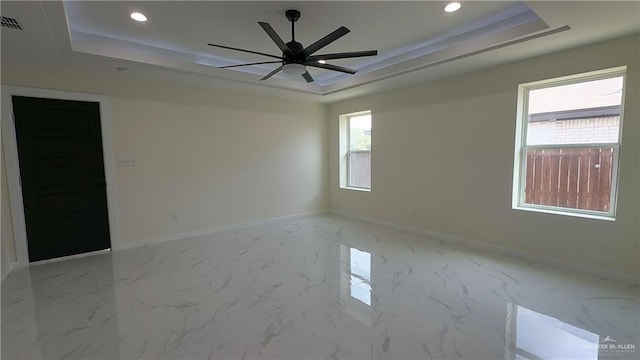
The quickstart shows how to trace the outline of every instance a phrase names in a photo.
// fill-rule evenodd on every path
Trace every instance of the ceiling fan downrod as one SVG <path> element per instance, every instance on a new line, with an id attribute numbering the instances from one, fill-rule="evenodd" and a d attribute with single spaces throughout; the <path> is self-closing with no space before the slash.
<path id="1" fill-rule="evenodd" d="M 301 14 L 299 10 L 290 9 L 285 12 L 286 17 L 291 23 L 292 42 L 295 42 L 295 25 L 294 25 L 297 20 L 299 20 Z"/>

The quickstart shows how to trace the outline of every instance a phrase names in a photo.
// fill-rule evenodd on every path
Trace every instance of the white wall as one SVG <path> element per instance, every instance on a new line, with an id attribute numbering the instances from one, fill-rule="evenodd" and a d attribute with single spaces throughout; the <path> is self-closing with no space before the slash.
<path id="1" fill-rule="evenodd" d="M 114 146 L 120 157 L 136 159 L 137 167 L 117 167 L 116 172 L 118 180 L 117 188 L 121 230 L 125 239 L 141 239 L 176 232 L 183 232 L 248 221 L 319 210 L 327 207 L 326 185 L 323 162 L 326 158 L 326 124 L 321 110 L 297 114 L 277 114 L 252 110 L 234 110 L 197 106 L 182 106 L 166 103 L 114 98 L 112 102 L 112 113 L 114 120 Z M 172 212 L 177 212 L 178 223 L 170 222 Z"/>
<path id="2" fill-rule="evenodd" d="M 116 187 L 121 246 L 128 246 L 133 241 L 202 230 L 220 226 L 328 209 L 327 180 L 327 134 L 325 105 L 228 91 L 214 90 L 149 79 L 133 74 L 122 74 L 110 69 L 98 72 L 64 66 L 9 63 L 2 61 L 2 84 L 107 95 L 110 99 L 114 158 L 134 159 L 137 167 L 116 167 Z M 173 212 L 178 214 L 177 222 L 170 221 Z M 3 196 L 3 207 L 7 199 Z"/>
<path id="3" fill-rule="evenodd" d="M 639 37 L 634 36 L 617 40 L 443 79 L 419 85 L 331 104 L 329 108 L 329 187 L 331 208 L 338 211 L 483 242 L 488 244 L 591 266 L 631 276 L 638 276 L 639 236 L 638 224 L 639 142 Z M 517 93 L 517 84 L 628 64 L 627 88 L 620 161 L 619 194 L 617 218 L 615 222 L 511 210 L 512 173 Z M 372 191 L 368 193 L 339 188 L 338 155 L 338 115 L 363 110 L 372 110 Z"/>

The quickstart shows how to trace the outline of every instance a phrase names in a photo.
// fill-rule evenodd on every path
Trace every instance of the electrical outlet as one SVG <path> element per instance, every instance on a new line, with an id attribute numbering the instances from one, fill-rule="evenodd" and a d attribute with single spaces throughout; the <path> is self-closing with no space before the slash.
<path id="1" fill-rule="evenodd" d="M 171 215 L 171 220 L 174 224 L 175 223 L 178 221 L 178 216 L 177 212 L 173 212 Z"/>

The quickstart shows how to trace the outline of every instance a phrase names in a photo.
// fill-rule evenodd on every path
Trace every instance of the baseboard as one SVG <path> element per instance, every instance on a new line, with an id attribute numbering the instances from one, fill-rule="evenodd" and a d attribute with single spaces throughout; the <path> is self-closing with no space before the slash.
<path id="1" fill-rule="evenodd" d="M 11 272 L 11 264 L 9 264 L 7 270 L 1 274 L 2 276 L 0 283 L 3 283 L 4 281 Z"/>
<path id="2" fill-rule="evenodd" d="M 330 210 L 319 210 L 315 211 L 295 214 L 246 222 L 226 225 L 193 231 L 166 235 L 150 238 L 135 240 L 124 243 L 116 244 L 112 244 L 112 250 L 116 251 L 143 246 L 155 244 L 182 239 L 198 237 L 214 234 L 219 232 L 236 230 L 240 229 L 253 227 L 275 222 L 300 218 L 317 215 L 328 214 Z"/>
<path id="3" fill-rule="evenodd" d="M 4 281 L 8 276 L 14 269 L 18 268 L 18 263 L 15 261 L 11 261 L 8 263 L 8 267 L 6 273 L 2 274 L 2 278 L 0 282 L 0 283 L 4 282 Z"/>
<path id="4" fill-rule="evenodd" d="M 636 285 L 640 285 L 640 279 L 631 275 L 612 271 L 592 266 L 582 264 L 547 256 L 536 254 L 474 240 L 464 238 L 448 234 L 430 231 L 410 226 L 405 225 L 337 210 L 330 210 L 331 214 L 370 223 L 380 225 L 437 240 L 467 246 L 474 249 L 487 251 L 520 259 L 526 261 L 551 266 L 562 269 L 574 271 L 598 277 L 625 283 Z"/>
<path id="5" fill-rule="evenodd" d="M 111 252 L 111 248 L 106 249 L 94 251 L 78 254 L 60 257 L 43 260 L 31 262 L 29 265 L 30 267 L 42 265 L 59 262 L 71 260 L 79 259 L 92 256 L 105 254 Z"/>

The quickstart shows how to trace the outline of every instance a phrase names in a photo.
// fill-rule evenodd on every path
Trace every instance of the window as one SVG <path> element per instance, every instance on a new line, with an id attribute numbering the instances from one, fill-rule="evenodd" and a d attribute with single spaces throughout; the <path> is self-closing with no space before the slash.
<path id="1" fill-rule="evenodd" d="M 518 106 L 518 120 L 516 128 L 516 153 L 515 157 L 513 205 L 514 209 L 538 211 L 569 215 L 614 220 L 619 152 L 621 137 L 625 75 L 625 67 L 612 69 L 524 84 L 519 85 Z"/>
<path id="2" fill-rule="evenodd" d="M 341 187 L 359 190 L 371 190 L 371 143 L 372 124 L 370 111 L 362 112 L 344 115 L 340 117 L 341 159 Z"/>

